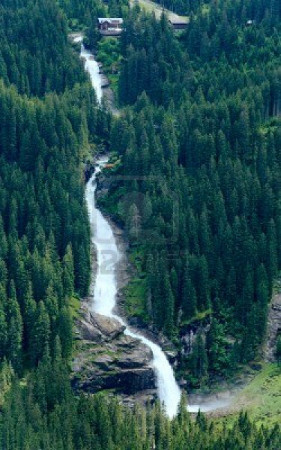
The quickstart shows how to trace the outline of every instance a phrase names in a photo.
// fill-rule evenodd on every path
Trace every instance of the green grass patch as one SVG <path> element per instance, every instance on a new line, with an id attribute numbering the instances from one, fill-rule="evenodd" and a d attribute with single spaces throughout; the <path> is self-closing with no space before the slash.
<path id="1" fill-rule="evenodd" d="M 276 364 L 266 364 L 262 370 L 250 383 L 242 392 L 239 397 L 240 401 L 245 401 L 247 406 L 246 408 L 254 419 L 256 423 L 260 425 L 265 422 L 269 425 L 281 421 L 281 367 Z"/>
<path id="2" fill-rule="evenodd" d="M 194 322 L 198 321 L 202 321 L 206 318 L 212 314 L 212 310 L 210 307 L 209 309 L 199 312 L 193 317 L 190 319 L 182 320 L 181 325 L 181 326 L 188 325 Z"/>
<path id="3" fill-rule="evenodd" d="M 138 0 L 138 4 L 141 8 L 144 11 L 148 13 L 155 13 L 156 18 L 159 20 L 163 12 L 163 5 L 149 0 Z M 168 9 L 164 8 L 164 11 L 168 19 L 176 19 L 181 20 L 188 19 L 188 16 L 183 16 L 175 13 Z"/>
<path id="4" fill-rule="evenodd" d="M 78 296 L 74 295 L 74 296 L 70 298 L 69 303 L 70 311 L 73 319 L 77 319 L 80 315 L 80 310 L 81 304 L 80 300 Z"/>
<path id="5" fill-rule="evenodd" d="M 223 418 L 229 426 L 232 426 L 234 422 L 238 417 L 239 411 L 243 410 L 248 412 L 251 419 L 259 426 L 264 425 L 270 426 L 281 422 L 281 367 L 276 364 L 265 363 L 262 369 L 237 396 L 233 404 L 233 413 Z M 222 420 L 218 419 L 218 423 Z"/>

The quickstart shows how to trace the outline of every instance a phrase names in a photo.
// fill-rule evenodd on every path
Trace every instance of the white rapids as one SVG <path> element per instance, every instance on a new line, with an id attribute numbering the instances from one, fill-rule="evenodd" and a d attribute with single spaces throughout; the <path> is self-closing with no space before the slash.
<path id="1" fill-rule="evenodd" d="M 92 84 L 95 90 L 97 99 L 99 103 L 101 102 L 102 94 L 102 79 L 100 74 L 100 70 L 99 66 L 92 53 L 86 49 L 82 42 L 81 47 L 81 52 L 80 56 L 84 62 L 84 66 L 86 71 L 89 73 Z"/>
<path id="2" fill-rule="evenodd" d="M 172 367 L 160 346 L 130 328 L 124 320 L 114 312 L 116 308 L 117 280 L 117 271 L 122 270 L 119 263 L 122 256 L 119 251 L 111 225 L 96 206 L 96 176 L 108 159 L 104 158 L 97 161 L 97 166 L 95 171 L 86 186 L 85 196 L 89 214 L 92 244 L 96 250 L 96 263 L 97 269 L 92 291 L 93 297 L 93 301 L 92 310 L 102 315 L 113 318 L 117 320 L 126 327 L 125 334 L 138 339 L 150 348 L 153 354 L 152 364 L 155 371 L 158 394 L 160 401 L 164 405 L 167 415 L 171 418 L 176 415 L 181 396 L 181 391 L 176 381 Z M 82 43 L 81 48 L 81 58 L 84 60 L 85 70 L 89 72 L 92 84 L 96 92 L 97 98 L 100 104 L 102 98 L 101 77 L 99 73 L 99 67 L 91 52 L 85 49 Z M 225 406 L 224 402 L 220 401 L 215 401 L 201 404 L 187 405 L 189 412 L 208 411 Z"/>
<path id="3" fill-rule="evenodd" d="M 165 354 L 159 346 L 140 334 L 134 331 L 127 325 L 123 319 L 114 313 L 114 310 L 116 305 L 117 281 L 116 273 L 121 256 L 117 246 L 113 231 L 109 223 L 96 206 L 95 202 L 96 176 L 102 166 L 107 160 L 100 160 L 95 172 L 87 184 L 86 189 L 86 200 L 88 207 L 92 236 L 92 243 L 96 249 L 97 271 L 94 283 L 93 295 L 94 299 L 92 307 L 94 311 L 102 315 L 116 319 L 126 327 L 125 334 L 140 340 L 152 350 L 153 358 L 152 362 L 156 375 L 159 399 L 165 406 L 166 411 L 169 417 L 173 417 L 177 411 L 181 393 L 174 376 L 172 368 Z"/>

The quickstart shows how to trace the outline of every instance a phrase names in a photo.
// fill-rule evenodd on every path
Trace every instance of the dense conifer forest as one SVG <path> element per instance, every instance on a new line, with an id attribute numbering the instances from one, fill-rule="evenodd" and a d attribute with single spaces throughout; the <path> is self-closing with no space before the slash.
<path id="1" fill-rule="evenodd" d="M 9 360 L 18 374 L 22 374 L 24 367 L 37 365 L 47 347 L 52 354 L 56 337 L 60 339 L 63 356 L 71 354 L 72 324 L 69 308 L 69 300 L 75 291 L 83 296 L 88 292 L 90 264 L 89 247 L 89 231 L 83 198 L 82 157 L 88 151 L 90 135 L 95 134 L 102 113 L 97 110 L 95 96 L 78 60 L 67 42 L 66 23 L 57 7 L 50 1 L 24 2 L 20 5 L 16 2 L 8 2 L 1 7 L 1 70 L 2 78 L 0 88 L 1 119 L 0 132 L 1 162 L 0 166 L 1 194 L 0 238 L 1 242 L 1 328 L 1 357 Z"/>
<path id="2" fill-rule="evenodd" d="M 179 14 L 188 16 L 191 14 L 193 14 L 203 6 L 206 8 L 210 2 L 211 1 L 207 0 L 203 2 L 200 0 L 166 0 L 162 1 L 158 0 L 157 1 L 161 6 L 166 8 Z"/>
<path id="3" fill-rule="evenodd" d="M 155 326 L 176 341 L 183 326 L 197 319 L 211 315 L 211 326 L 206 336 L 199 336 L 192 356 L 182 362 L 182 368 L 191 368 L 190 381 L 207 380 L 209 375 L 230 375 L 239 365 L 254 359 L 265 334 L 268 305 L 271 298 L 273 283 L 281 266 L 280 175 L 280 109 L 281 105 L 280 76 L 280 2 L 254 2 L 221 2 L 214 2 L 191 18 L 187 31 L 178 36 L 174 34 L 165 17 L 159 21 L 133 11 L 128 19 L 120 44 L 123 61 L 119 83 L 119 100 L 122 105 L 133 105 L 113 127 L 111 134 L 112 146 L 123 158 L 118 173 L 131 177 L 131 182 L 113 183 L 111 196 L 120 203 L 114 212 L 125 224 L 132 246 L 139 249 L 142 270 L 146 279 L 142 318 L 151 317 Z M 249 17 L 254 21 L 248 24 Z"/>
<path id="4" fill-rule="evenodd" d="M 280 427 L 258 429 L 244 412 L 228 426 L 211 422 L 199 413 L 195 419 L 189 416 L 184 395 L 177 415 L 171 422 L 158 403 L 146 409 L 125 407 L 118 400 L 105 395 L 75 396 L 69 382 L 69 362 L 73 349 L 73 320 L 71 306 L 73 298 L 87 296 L 90 279 L 90 234 L 84 198 L 83 164 L 100 142 L 111 142 L 111 148 L 121 156 L 120 173 L 133 181 L 114 184 L 111 194 L 119 209 L 115 212 L 125 225 L 131 245 L 139 250 L 146 283 L 146 311 L 152 316 L 154 325 L 175 341 L 181 326 L 201 314 L 212 315 L 211 328 L 206 338 L 199 335 L 191 360 L 181 362 L 190 365 L 194 379 L 206 379 L 209 374 L 226 374 L 253 357 L 263 338 L 268 304 L 274 279 L 281 265 L 280 179 L 280 38 L 280 3 L 259 1 L 213 2 L 208 13 L 197 11 L 186 33 L 177 39 L 164 17 L 160 21 L 140 15 L 137 9 L 128 14 L 127 2 L 110 1 L 111 12 L 118 15 L 125 11 L 128 17 L 120 45 L 123 61 L 119 87 L 120 104 L 126 105 L 124 117 L 114 121 L 96 101 L 95 94 L 78 58 L 67 39 L 68 25 L 88 26 L 105 7 L 99 1 L 1 0 L 0 11 L 0 363 L 1 406 L 0 423 L 0 448 L 7 450 L 120 450 L 279 449 L 281 441 Z M 255 18 L 255 27 L 245 27 L 247 17 Z M 254 2 L 256 15 L 251 15 Z"/>

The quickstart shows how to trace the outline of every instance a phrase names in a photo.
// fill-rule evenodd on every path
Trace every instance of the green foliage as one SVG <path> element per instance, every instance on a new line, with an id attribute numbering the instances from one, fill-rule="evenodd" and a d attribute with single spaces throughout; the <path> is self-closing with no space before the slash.
<path id="1" fill-rule="evenodd" d="M 102 1 L 98 0 L 59 0 L 59 4 L 65 12 L 68 19 L 68 24 L 69 28 L 73 31 L 77 31 L 81 29 L 92 29 L 93 25 L 96 25 L 97 21 L 97 17 L 106 17 L 106 8 Z M 96 40 L 93 34 L 91 36 L 90 33 L 88 37 L 92 36 Z"/>
<path id="2" fill-rule="evenodd" d="M 113 169 L 125 178 L 114 186 L 111 208 L 124 222 L 132 248 L 142 248 L 136 280 L 141 315 L 152 318 L 155 325 L 173 339 L 182 324 L 212 311 L 211 327 L 206 337 L 199 335 L 194 345 L 190 368 L 201 383 L 208 379 L 208 372 L 223 375 L 236 364 L 252 358 L 264 334 L 267 302 L 271 294 L 273 277 L 280 268 L 280 144 L 279 47 L 280 9 L 278 0 L 271 0 L 270 9 L 261 1 L 247 1 L 241 11 L 240 2 L 216 2 L 193 18 L 181 44 L 175 38 L 164 17 L 158 24 L 154 18 L 137 17 L 137 8 L 131 13 L 120 43 L 123 58 L 119 98 L 124 104 L 137 103 L 110 129 L 110 120 L 97 105 L 94 93 L 78 59 L 67 41 L 67 25 L 59 3 L 75 25 L 88 26 L 90 42 L 96 39 L 93 26 L 98 13 L 105 11 L 105 6 L 94 0 L 38 0 L 2 0 L 0 8 L 1 33 L 0 38 L 0 326 L 1 397 L 0 447 L 11 450 L 32 449 L 163 450 L 208 449 L 281 448 L 280 427 L 258 429 L 244 413 L 229 427 L 217 428 L 200 413 L 192 423 L 182 398 L 177 417 L 171 423 L 157 404 L 146 411 L 138 407 L 132 410 L 121 405 L 117 399 L 109 399 L 101 395 L 75 397 L 71 389 L 67 365 L 72 349 L 72 320 L 78 309 L 76 293 L 87 295 L 90 272 L 90 240 L 81 169 L 83 158 L 97 138 L 106 139 L 110 130 L 112 144 L 123 162 Z M 112 1 L 108 4 L 110 15 L 124 15 L 128 3 Z M 251 12 L 256 21 L 256 27 L 245 27 L 246 15 Z M 280 413 L 276 391 L 270 398 L 276 414 Z"/>
<path id="3" fill-rule="evenodd" d="M 84 80 L 84 75 L 80 68 L 80 64 L 75 57 L 67 41 L 66 29 L 66 22 L 61 12 L 52 0 L 40 0 L 36 2 L 26 0 L 17 5 L 18 12 L 14 8 L 14 2 L 9 3 L 1 2 L 0 12 L 1 22 L 0 71 L 0 76 L 6 84 L 13 84 L 17 86 L 18 91 L 22 94 L 42 96 L 47 92 L 54 91 L 61 94 L 66 87 L 71 88 L 77 83 Z M 29 134 L 27 129 L 24 141 L 24 145 L 28 146 Z M 15 111 L 11 109 L 11 120 L 15 120 L 13 116 Z M 33 21 L 36 26 L 30 26 L 30 20 L 31 16 Z M 10 145 L 14 144 L 12 139 Z M 54 49 L 54 42 L 57 48 Z M 55 69 L 60 66 L 60 70 Z M 11 121 L 11 130 L 13 126 Z"/>
<path id="4" fill-rule="evenodd" d="M 178 40 L 164 16 L 159 22 L 132 9 L 120 40 L 122 56 L 119 90 L 120 103 L 131 106 L 113 126 L 111 132 L 111 145 L 123 158 L 118 173 L 122 181 L 113 185 L 110 192 L 122 207 L 118 209 L 132 246 L 144 249 L 143 268 L 147 282 L 148 301 L 145 308 L 155 326 L 171 337 L 177 336 L 182 324 L 190 323 L 208 311 L 212 311 L 211 326 L 206 342 L 209 375 L 214 376 L 231 375 L 234 369 L 254 358 L 265 335 L 268 302 L 271 296 L 273 281 L 281 267 L 280 210 L 280 185 L 277 181 L 281 170 L 280 163 L 280 40 L 276 37 L 280 31 L 280 7 L 273 1 L 271 8 L 262 1 L 237 2 L 225 1 L 211 2 L 208 8 L 198 9 L 192 17 L 185 33 Z M 249 17 L 256 21 L 247 27 Z"/>
<path id="5" fill-rule="evenodd" d="M 120 68 L 121 57 L 120 50 L 120 42 L 118 38 L 110 37 L 103 37 L 98 43 L 97 60 L 102 63 L 102 69 L 108 78 L 109 79 L 111 88 L 117 93 L 119 76 L 118 76 Z"/>
<path id="6" fill-rule="evenodd" d="M 10 364 L 5 360 L 4 360 L 0 367 L 0 404 L 2 405 L 4 402 L 5 396 L 11 387 L 14 374 L 14 372 Z"/>
<path id="7" fill-rule="evenodd" d="M 195 12 L 201 8 L 202 8 L 202 12 L 207 11 L 208 11 L 208 4 L 211 3 L 210 0 L 165 0 L 163 1 L 157 0 L 157 3 L 169 10 L 177 12 L 178 14 L 189 15 L 192 13 L 197 13 Z"/>
<path id="8" fill-rule="evenodd" d="M 276 358 L 279 364 L 281 364 L 281 335 L 279 335 L 277 339 L 276 346 Z"/>
<path id="9" fill-rule="evenodd" d="M 146 285 L 145 280 L 138 278 L 133 277 L 130 281 L 128 285 L 124 290 L 126 314 L 130 317 L 136 316 L 141 318 L 147 322 L 148 318 L 146 311 Z"/>
<path id="10" fill-rule="evenodd" d="M 208 358 L 204 339 L 200 333 L 196 338 L 193 347 L 192 353 L 189 359 L 189 364 L 190 370 L 194 379 L 195 380 L 199 380 L 199 388 L 201 383 L 203 384 L 207 381 L 208 367 Z"/>
<path id="11" fill-rule="evenodd" d="M 103 69 L 107 72 L 107 71 L 115 73 L 113 72 L 117 70 L 116 64 L 117 65 L 120 58 L 120 48 L 119 50 L 120 44 L 118 38 L 110 37 L 106 37 L 108 38 L 103 38 L 99 41 L 98 45 L 98 49 L 97 58 L 103 65 Z"/>
<path id="12" fill-rule="evenodd" d="M 137 406 L 133 409 L 124 406 L 115 398 L 108 398 L 101 394 L 89 396 L 74 397 L 71 390 L 65 365 L 61 357 L 59 344 L 57 341 L 55 357 L 51 359 L 47 354 L 36 370 L 29 375 L 24 385 L 14 380 L 2 411 L 0 425 L 0 446 L 9 450 L 42 449 L 83 450 L 87 449 L 112 450 L 144 450 L 154 448 L 158 450 L 197 450 L 201 449 L 216 450 L 223 447 L 232 450 L 250 448 L 274 450 L 280 447 L 281 441 L 280 427 L 277 425 L 270 430 L 265 426 L 259 428 L 251 421 L 246 413 L 242 413 L 233 422 L 232 427 L 216 426 L 199 413 L 195 421 L 191 420 L 186 407 L 187 398 L 183 395 L 177 416 L 170 422 L 157 402 L 149 411 Z"/>
<path id="13" fill-rule="evenodd" d="M 267 363 L 260 367 L 258 372 L 255 371 L 251 373 L 251 379 L 243 389 L 238 394 L 235 398 L 235 403 L 237 411 L 242 409 L 248 412 L 249 417 L 255 422 L 258 427 L 266 425 L 273 426 L 277 423 L 280 423 L 281 415 L 280 397 L 281 387 L 281 375 L 280 366 L 277 364 L 269 364 Z M 235 413 L 226 418 L 228 426 L 231 429 L 239 413 Z"/>
<path id="14" fill-rule="evenodd" d="M 70 357 L 72 345 L 72 320 L 70 315 L 69 302 L 75 291 L 82 295 L 87 295 L 90 278 L 90 236 L 83 196 L 82 158 L 101 127 L 104 114 L 97 106 L 95 95 L 78 59 L 67 40 L 65 17 L 54 1 L 34 2 L 26 0 L 19 3 L 15 1 L 1 4 L 2 31 L 0 38 L 0 63 L 1 67 L 0 94 L 1 121 L 0 126 L 0 242 L 0 331 L 1 341 L 0 356 L 1 362 L 7 359 L 19 375 L 25 368 L 38 365 L 46 351 L 54 352 L 56 337 L 60 337 L 63 357 Z"/>

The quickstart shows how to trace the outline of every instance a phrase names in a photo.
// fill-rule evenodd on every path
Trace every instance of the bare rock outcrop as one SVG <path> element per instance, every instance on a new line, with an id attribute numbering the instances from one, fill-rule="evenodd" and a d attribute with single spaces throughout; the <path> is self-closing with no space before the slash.
<path id="1" fill-rule="evenodd" d="M 267 336 L 264 353 L 265 360 L 272 363 L 275 359 L 276 344 L 279 333 L 281 333 L 281 294 L 276 294 L 273 299 L 269 312 L 268 317 L 267 332 Z"/>
<path id="2" fill-rule="evenodd" d="M 155 375 L 151 364 L 152 358 L 152 351 L 138 340 L 124 334 L 125 327 L 113 318 L 108 318 L 95 313 L 95 314 L 85 311 L 83 315 L 77 322 L 77 346 L 79 349 L 78 355 L 74 358 L 72 366 L 72 386 L 78 391 L 93 393 L 106 389 L 114 389 L 123 394 L 130 395 L 142 392 L 148 390 L 150 394 L 155 390 Z"/>
<path id="3" fill-rule="evenodd" d="M 93 341 L 97 343 L 102 342 L 109 342 L 116 338 L 123 333 L 126 327 L 113 318 L 109 318 L 96 313 L 87 312 L 83 315 L 85 316 L 78 321 L 78 326 L 80 333 L 82 339 L 89 341 Z"/>

